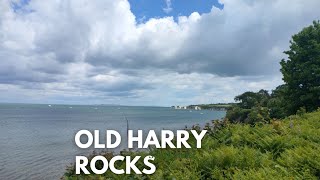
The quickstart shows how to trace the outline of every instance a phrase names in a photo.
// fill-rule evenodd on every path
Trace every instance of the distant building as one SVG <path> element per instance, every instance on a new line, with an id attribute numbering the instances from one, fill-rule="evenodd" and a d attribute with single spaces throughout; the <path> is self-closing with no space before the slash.
<path id="1" fill-rule="evenodd" d="M 174 106 L 174 109 L 188 109 L 188 107 L 186 106 Z"/>
<path id="2" fill-rule="evenodd" d="M 201 110 L 201 107 L 199 106 L 195 106 L 194 109 L 197 110 Z"/>

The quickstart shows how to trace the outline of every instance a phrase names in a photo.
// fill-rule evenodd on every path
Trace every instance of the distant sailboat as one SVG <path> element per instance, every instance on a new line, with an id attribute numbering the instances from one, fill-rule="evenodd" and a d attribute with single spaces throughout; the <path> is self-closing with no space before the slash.
<path id="1" fill-rule="evenodd" d="M 51 107 L 50 103 L 48 106 L 49 107 Z"/>

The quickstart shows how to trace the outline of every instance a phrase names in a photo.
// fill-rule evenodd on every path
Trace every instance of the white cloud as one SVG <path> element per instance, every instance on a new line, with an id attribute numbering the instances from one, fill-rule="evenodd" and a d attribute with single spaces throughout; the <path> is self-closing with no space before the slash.
<path id="1" fill-rule="evenodd" d="M 155 18 L 139 23 L 130 10 L 130 4 L 125 0 L 94 0 L 49 1 L 33 0 L 19 9 L 13 10 L 9 1 L 0 1 L 0 84 L 2 88 L 14 89 L 11 93 L 2 91 L 1 96 L 7 101 L 25 101 L 18 99 L 27 93 L 29 101 L 85 102 L 118 102 L 120 97 L 122 104 L 149 104 L 168 105 L 178 103 L 202 103 L 208 100 L 216 102 L 223 101 L 232 101 L 233 96 L 246 90 L 270 89 L 281 83 L 279 71 L 279 60 L 284 57 L 282 52 L 288 48 L 288 43 L 291 36 L 305 26 L 311 24 L 312 20 L 320 19 L 319 7 L 320 1 L 316 0 L 303 1 L 297 0 L 267 0 L 259 1 L 245 0 L 237 1 L 225 0 L 220 2 L 224 4 L 223 10 L 212 7 L 211 13 L 201 14 L 195 12 L 188 16 L 180 16 L 176 22 L 173 17 Z M 40 100 L 36 94 L 40 91 L 44 94 Z M 167 8 L 171 8 L 171 1 L 167 1 Z"/>

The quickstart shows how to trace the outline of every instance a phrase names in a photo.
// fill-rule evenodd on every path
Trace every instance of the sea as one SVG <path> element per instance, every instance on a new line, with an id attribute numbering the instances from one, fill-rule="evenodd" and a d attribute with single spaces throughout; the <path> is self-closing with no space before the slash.
<path id="1" fill-rule="evenodd" d="M 127 128 L 134 130 L 143 130 L 144 134 L 149 130 L 154 130 L 158 131 L 164 129 L 173 130 L 189 128 L 197 124 L 203 127 L 206 123 L 225 117 L 225 111 L 201 110 L 178 110 L 168 107 L 152 107 L 130 106 L 106 105 L 71 105 L 27 104 L 0 104 L 0 179 L 12 180 L 27 179 L 60 179 L 63 175 L 67 166 L 74 162 L 77 155 L 88 155 L 93 152 L 93 148 L 85 149 L 81 149 L 77 147 L 74 141 L 74 136 L 79 130 L 86 129 L 91 131 L 99 129 L 103 137 L 106 130 L 116 130 L 120 133 L 122 137 L 126 137 Z M 126 148 L 126 143 L 124 139 L 122 143 L 117 149 L 109 149 L 103 150 L 118 152 Z M 102 137 L 100 142 L 105 142 Z"/>

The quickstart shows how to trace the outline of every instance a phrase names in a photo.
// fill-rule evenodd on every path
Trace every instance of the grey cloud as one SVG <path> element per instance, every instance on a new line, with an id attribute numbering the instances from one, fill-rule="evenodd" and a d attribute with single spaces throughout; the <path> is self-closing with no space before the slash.
<path id="1" fill-rule="evenodd" d="M 100 82 L 88 81 L 88 82 L 81 85 L 82 87 L 83 85 L 83 89 L 88 88 L 86 89 L 91 89 L 102 92 L 110 92 L 114 93 L 121 92 L 127 92 L 141 89 L 146 90 L 154 88 L 149 84 L 137 79 L 138 80 L 132 81 L 122 81 L 115 83 L 109 83 L 111 84 Z"/>
<path id="2" fill-rule="evenodd" d="M 174 23 L 172 18 L 152 19 L 141 25 L 139 28 L 143 33 L 133 34 L 138 38 L 129 45 L 126 44 L 124 48 L 117 49 L 116 53 L 112 54 L 108 53 L 108 48 L 99 52 L 95 51 L 89 52 L 86 61 L 96 66 L 106 65 L 112 68 L 123 69 L 165 69 L 183 73 L 192 73 L 192 72 L 216 74 L 222 76 L 229 76 L 268 75 L 278 73 L 279 69 L 279 61 L 286 56 L 280 53 L 275 54 L 271 52 L 276 48 L 281 52 L 287 49 L 291 35 L 298 32 L 302 28 L 316 19 L 320 19 L 320 15 L 316 7 L 320 5 L 320 1 L 309 1 L 305 3 L 299 3 L 299 1 L 226 1 L 223 11 L 213 7 L 211 12 L 202 16 L 195 14 L 185 18 L 185 22 Z"/>
<path id="3" fill-rule="evenodd" d="M 287 49 L 290 36 L 320 17 L 318 10 L 320 1 L 312 0 L 301 2 L 300 0 L 242 1 L 223 0 L 224 9 L 220 10 L 213 7 L 210 13 L 202 14 L 194 13 L 187 17 L 178 17 L 178 22 L 172 17 L 153 19 L 138 24 L 130 9 L 130 5 L 126 0 L 110 1 L 99 0 L 93 1 L 46 1 L 34 0 L 24 7 L 31 11 L 14 12 L 8 2 L 0 1 L 0 84 L 16 85 L 23 89 L 36 89 L 61 93 L 86 92 L 88 97 L 98 95 L 104 96 L 141 97 L 141 93 L 147 94 L 145 98 L 153 98 L 169 89 L 168 96 L 177 97 L 194 95 L 197 100 L 202 99 L 195 94 L 204 93 L 206 88 L 221 94 L 230 88 L 237 81 L 231 78 L 238 78 L 239 85 L 255 88 L 275 86 L 262 79 L 257 80 L 246 77 L 257 76 L 280 79 L 279 70 L 279 60 L 285 56 L 281 52 Z M 181 93 L 180 89 L 197 87 L 190 91 Z M 201 82 L 191 86 L 190 79 Z M 210 82 L 203 83 L 201 78 L 210 78 Z M 114 78 L 106 77 L 110 73 Z M 272 80 L 273 84 L 280 81 Z M 164 95 L 163 99 L 168 98 Z"/>

